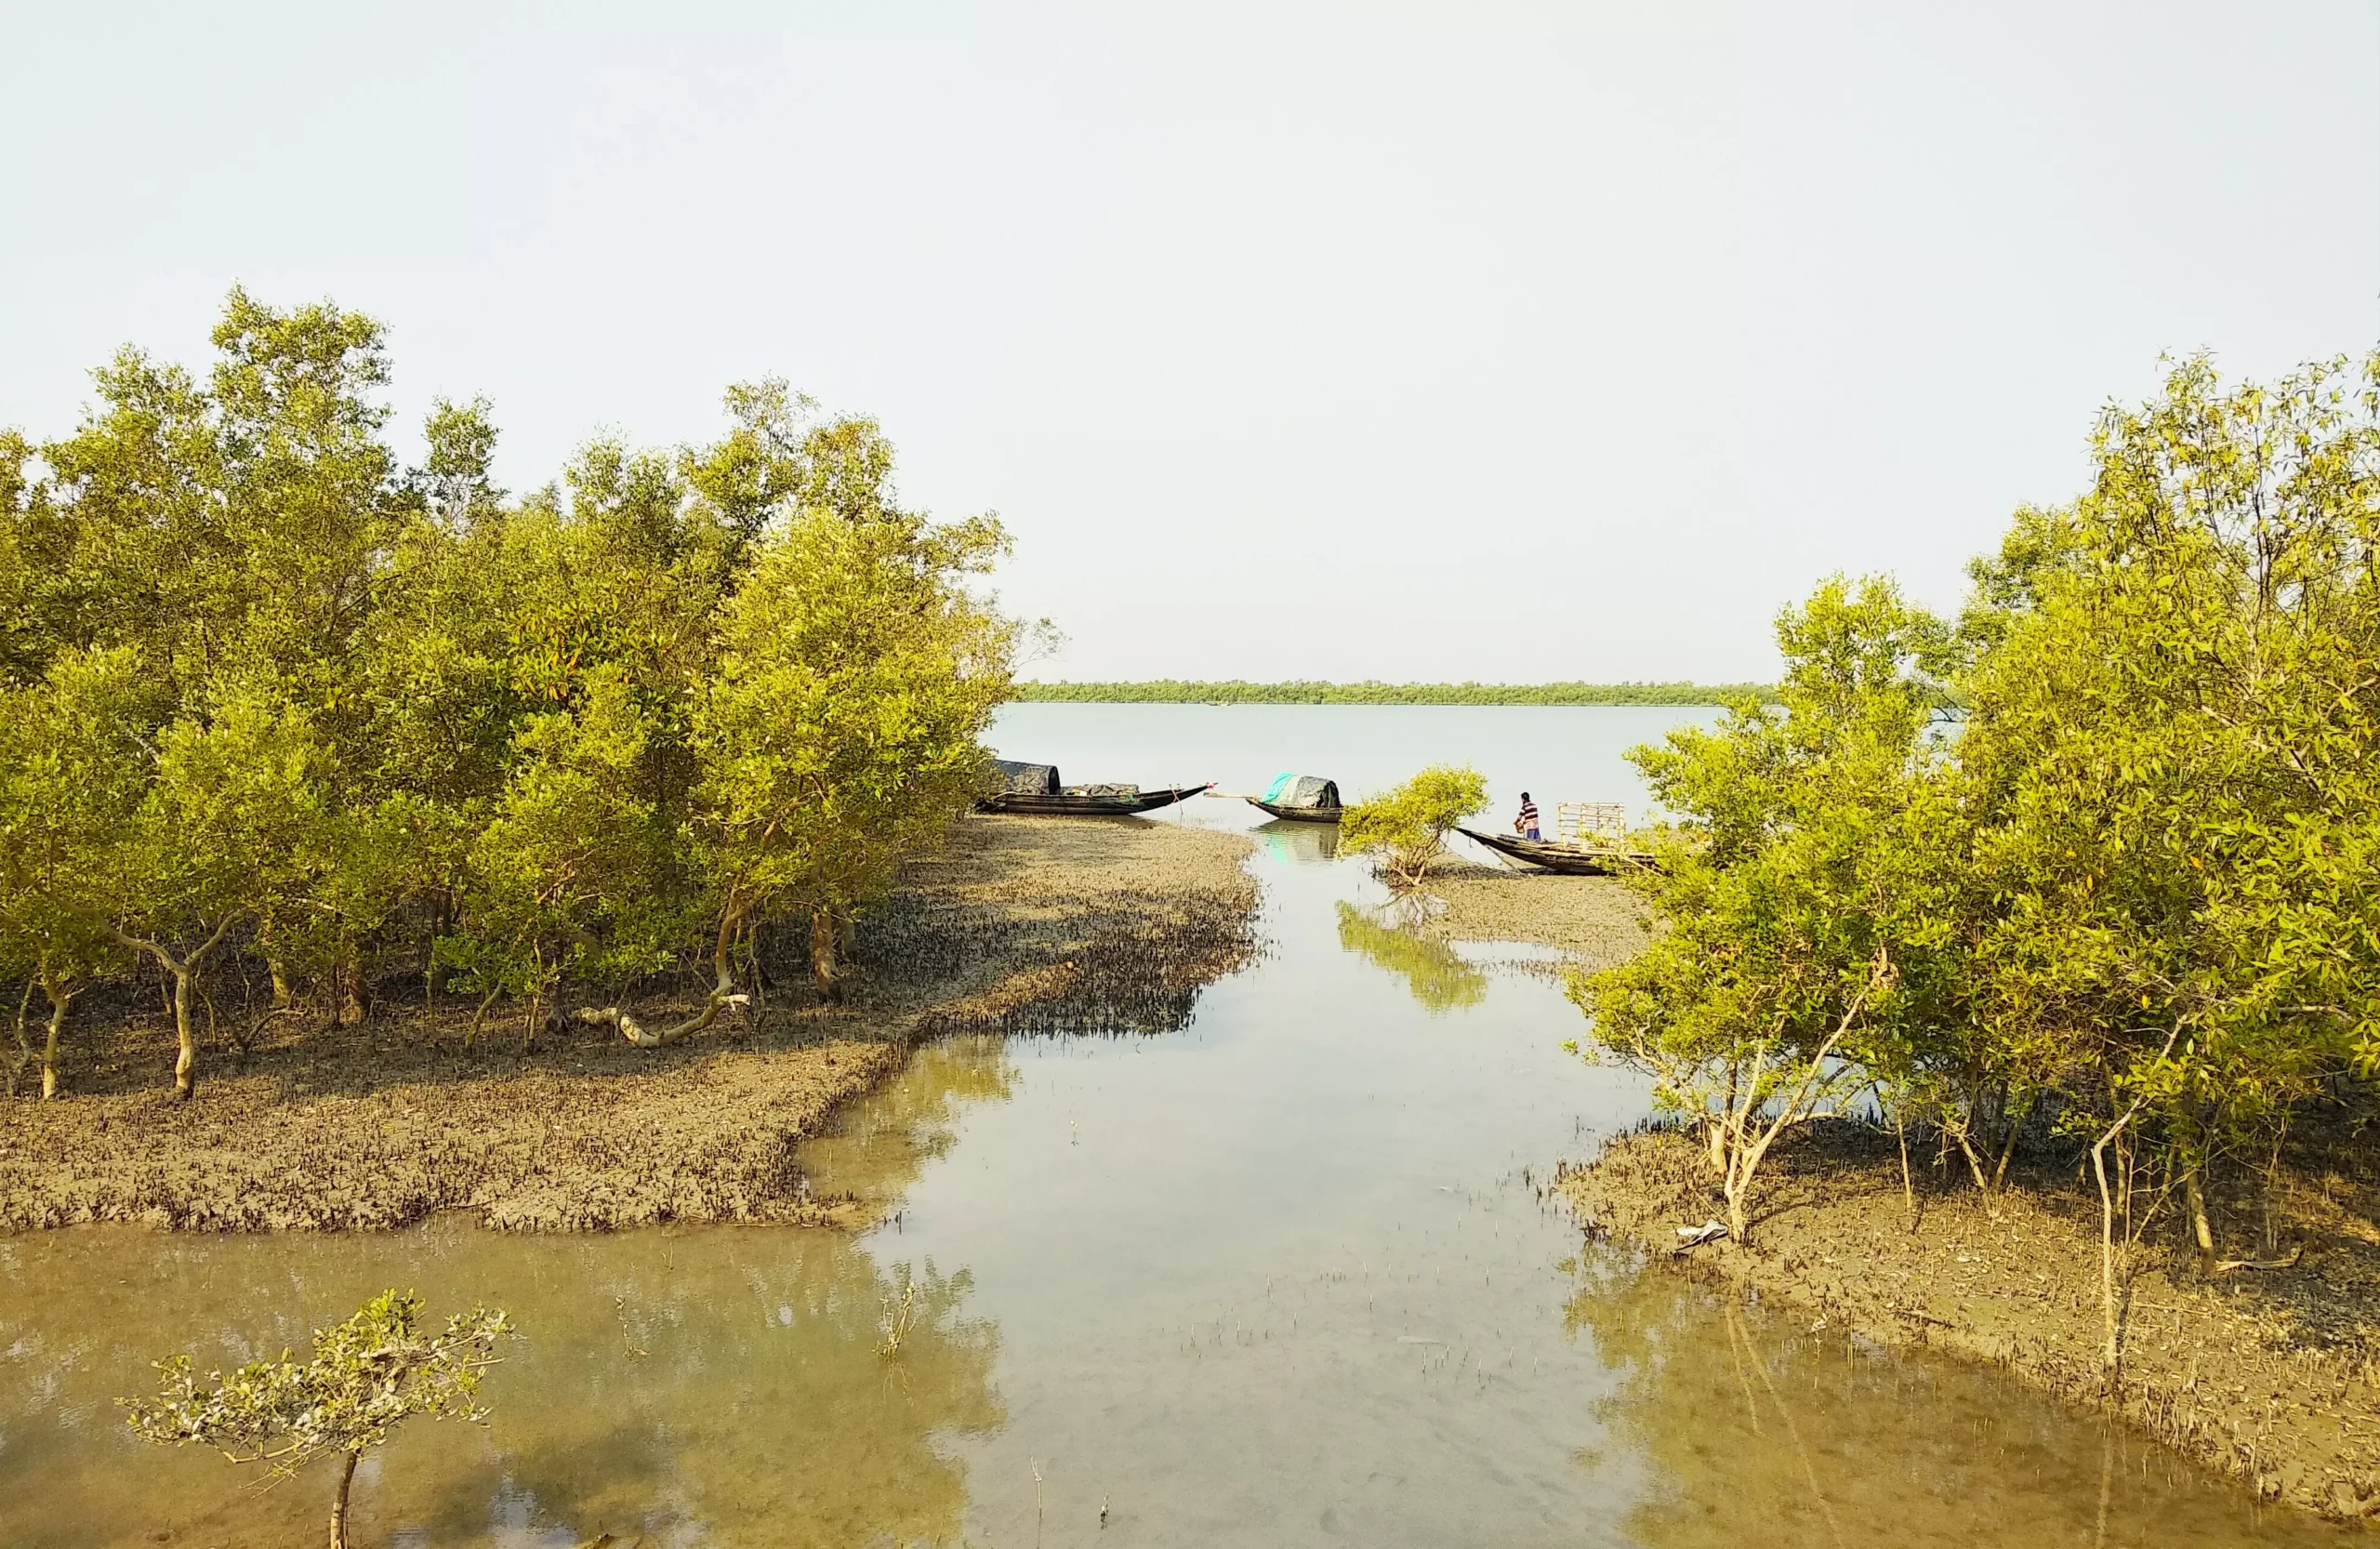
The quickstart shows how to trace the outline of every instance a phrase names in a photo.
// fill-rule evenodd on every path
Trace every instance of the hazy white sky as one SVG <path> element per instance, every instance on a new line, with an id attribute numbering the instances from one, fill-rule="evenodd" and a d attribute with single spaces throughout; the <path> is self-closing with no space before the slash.
<path id="1" fill-rule="evenodd" d="M 1765 676 L 1771 615 L 1831 570 L 1887 570 L 1943 606 L 2015 503 L 2070 496 L 2095 407 L 2149 391 L 2160 352 L 2209 349 L 2237 376 L 2380 342 L 2380 3 L 1840 5 L 738 7 L 31 5 L 18 0 L 0 73 L 0 422 L 46 435 L 72 428 L 94 365 L 126 340 L 193 363 L 232 282 L 280 303 L 329 296 L 390 324 L 406 437 L 433 393 L 495 400 L 509 485 L 539 484 L 598 426 L 652 444 L 714 434 L 723 383 L 774 372 L 837 408 L 877 416 L 901 448 L 903 495 L 947 517 L 997 509 L 1018 538 L 1003 595 L 1069 637 L 1032 675 L 1597 679 Z"/>

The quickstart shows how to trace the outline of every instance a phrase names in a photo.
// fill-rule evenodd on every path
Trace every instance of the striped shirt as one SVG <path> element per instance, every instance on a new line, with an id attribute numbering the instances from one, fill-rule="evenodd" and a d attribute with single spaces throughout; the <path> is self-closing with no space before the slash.
<path id="1" fill-rule="evenodd" d="M 1525 799 L 1521 804 L 1515 829 L 1528 838 L 1536 838 L 1540 830 L 1540 817 L 1538 809 L 1534 801 Z"/>

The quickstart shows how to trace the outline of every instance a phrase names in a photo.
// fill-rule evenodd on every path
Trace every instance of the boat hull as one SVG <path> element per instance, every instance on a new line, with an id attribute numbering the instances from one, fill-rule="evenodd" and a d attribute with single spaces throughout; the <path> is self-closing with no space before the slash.
<path id="1" fill-rule="evenodd" d="M 1506 835 L 1499 835 L 1461 827 L 1457 831 L 1503 856 L 1554 873 L 1567 875 L 1612 875 L 1646 866 L 1652 857 L 1638 853 L 1620 850 L 1592 851 Z"/>
<path id="2" fill-rule="evenodd" d="M 1130 815 L 1170 805 L 1205 791 L 1208 786 L 1138 792 L 1130 796 L 1074 794 L 1003 793 L 982 799 L 977 805 L 981 812 L 1008 814 L 1092 816 Z"/>
<path id="3" fill-rule="evenodd" d="M 1250 803 L 1276 818 L 1287 821 L 1338 825 L 1344 807 L 1293 808 L 1268 802 L 1251 797 L 1247 799 Z"/>

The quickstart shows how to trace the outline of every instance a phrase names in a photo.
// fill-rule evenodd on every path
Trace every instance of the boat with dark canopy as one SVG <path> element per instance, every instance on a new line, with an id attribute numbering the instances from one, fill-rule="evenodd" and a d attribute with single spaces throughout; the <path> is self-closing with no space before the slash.
<path id="1" fill-rule="evenodd" d="M 1243 798 L 1274 817 L 1290 821 L 1338 824 L 1344 808 L 1336 782 L 1320 777 L 1285 773 L 1278 775 L 1263 796 Z"/>
<path id="2" fill-rule="evenodd" d="M 1130 784 L 1104 784 L 1069 787 L 1063 785 L 1057 767 L 1050 764 L 998 761 L 996 765 L 1000 782 L 998 788 L 977 801 L 978 810 L 1001 814 L 1057 815 L 1126 815 L 1162 808 L 1208 790 L 1212 783 L 1147 791 Z"/>
<path id="3" fill-rule="evenodd" d="M 1457 831 L 1503 856 L 1552 872 L 1568 875 L 1611 875 L 1653 865 L 1651 854 L 1620 848 L 1589 848 L 1577 845 L 1527 840 L 1514 835 L 1489 833 L 1461 827 Z"/>

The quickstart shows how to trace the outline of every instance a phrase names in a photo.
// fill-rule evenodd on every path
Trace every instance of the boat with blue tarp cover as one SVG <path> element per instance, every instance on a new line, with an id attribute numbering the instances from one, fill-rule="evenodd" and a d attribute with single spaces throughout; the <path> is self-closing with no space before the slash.
<path id="1" fill-rule="evenodd" d="M 1291 821 L 1337 824 L 1344 809 L 1336 782 L 1321 777 L 1285 772 L 1277 776 L 1263 796 L 1243 798 L 1274 817 Z"/>

